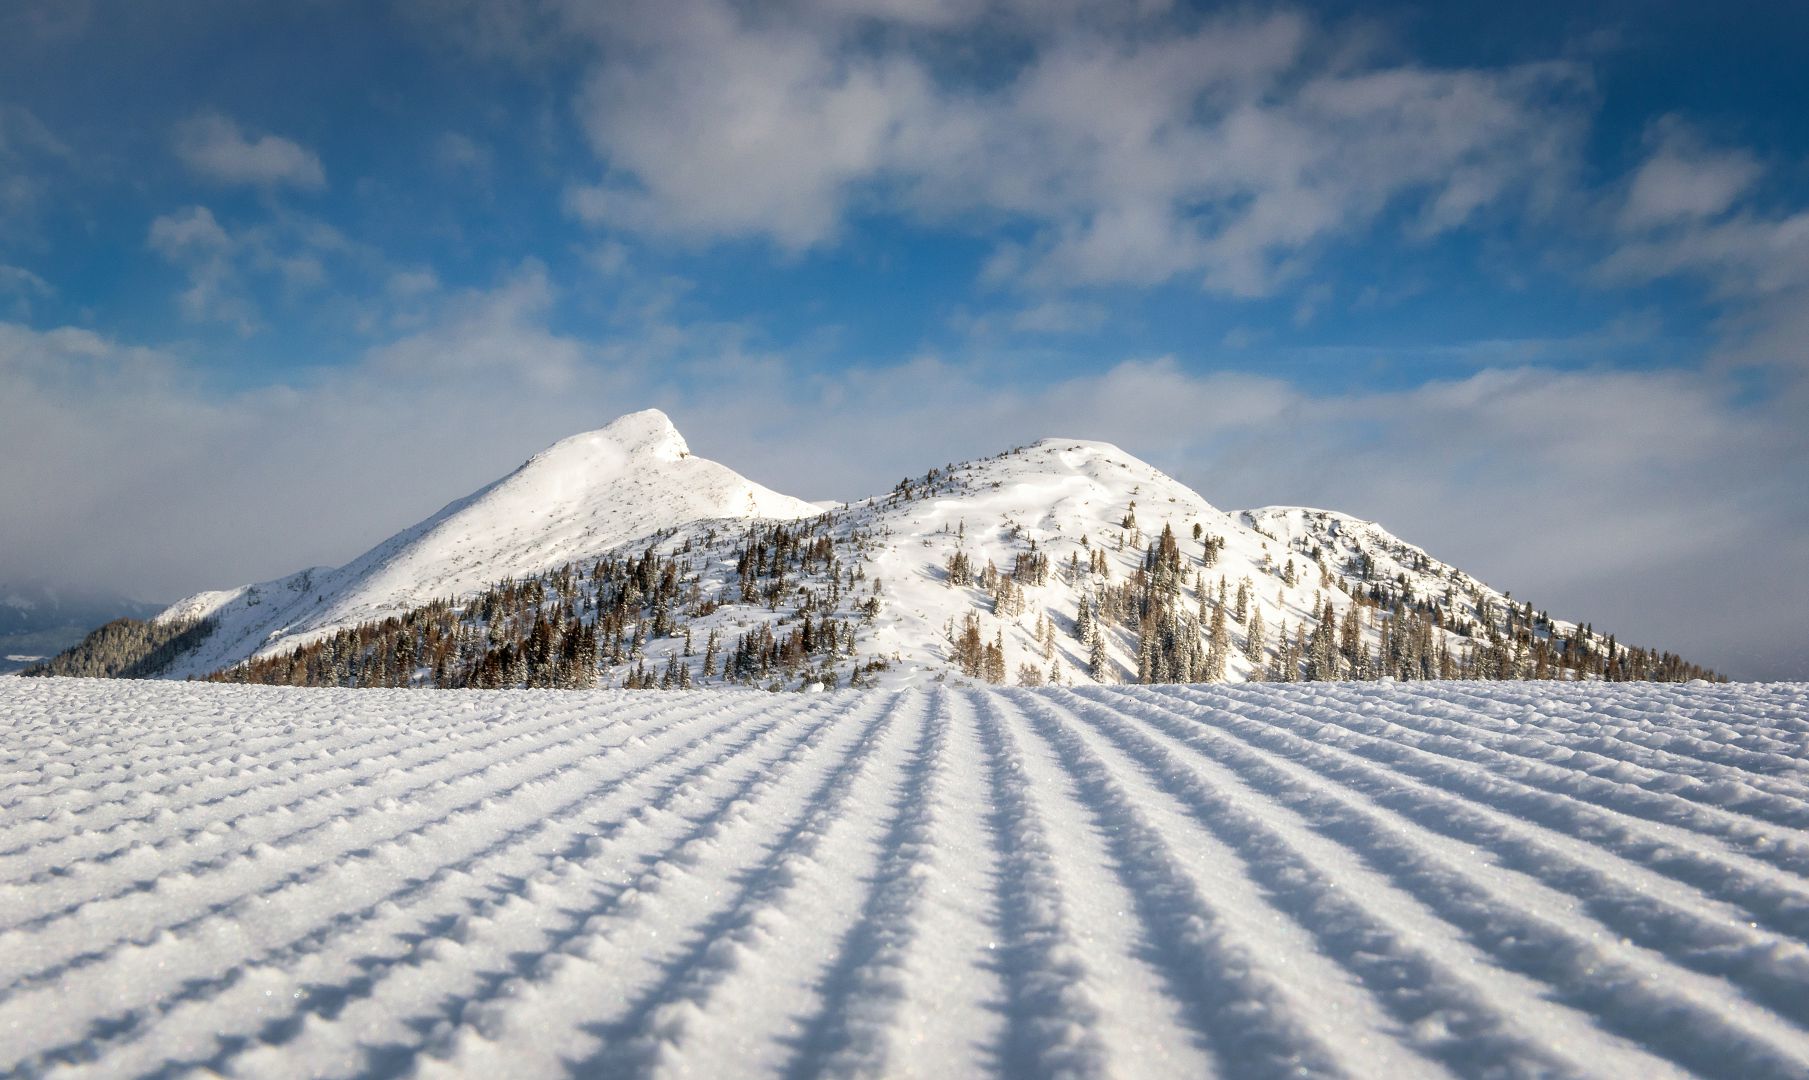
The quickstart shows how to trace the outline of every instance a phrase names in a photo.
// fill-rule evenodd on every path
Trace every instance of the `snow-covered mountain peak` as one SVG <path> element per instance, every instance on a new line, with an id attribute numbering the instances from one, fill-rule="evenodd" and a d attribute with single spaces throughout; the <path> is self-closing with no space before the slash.
<path id="1" fill-rule="evenodd" d="M 666 415 L 649 409 L 553 444 L 509 474 L 345 564 L 182 601 L 159 617 L 166 630 L 200 633 L 163 672 L 175 678 L 233 669 L 257 681 L 466 686 L 708 683 L 912 685 L 952 678 L 1018 683 L 1401 677 L 1694 677 L 1700 670 L 1657 652 L 1629 652 L 1499 592 L 1365 519 L 1297 505 L 1223 512 L 1179 480 L 1109 442 L 1057 437 L 906 478 L 886 493 L 835 507 L 787 497 L 694 454 Z"/>
<path id="2" fill-rule="evenodd" d="M 515 471 L 381 543 L 342 567 L 306 570 L 275 581 L 188 597 L 166 610 L 159 619 L 184 621 L 211 615 L 218 627 L 203 648 L 185 659 L 171 674 L 200 674 L 245 656 L 286 650 L 336 629 L 399 614 L 432 601 L 471 595 L 503 579 L 538 574 L 694 522 L 718 520 L 793 519 L 820 514 L 816 505 L 767 489 L 720 464 L 691 454 L 683 437 L 663 412 L 651 409 L 628 414 L 602 428 L 563 439 L 530 458 Z"/>
<path id="3" fill-rule="evenodd" d="M 598 429 L 568 437 L 553 444 L 530 459 L 526 466 L 551 469 L 559 468 L 616 467 L 629 460 L 652 461 L 677 461 L 691 456 L 688 444 L 667 415 L 659 409 L 648 409 L 625 415 Z"/>

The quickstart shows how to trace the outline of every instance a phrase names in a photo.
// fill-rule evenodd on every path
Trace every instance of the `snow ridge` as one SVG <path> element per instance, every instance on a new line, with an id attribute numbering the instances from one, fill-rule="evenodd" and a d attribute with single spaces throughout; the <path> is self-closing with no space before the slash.
<path id="1" fill-rule="evenodd" d="M 307 690 L 145 682 L 13 679 L 0 693 L 0 1073 L 25 1076 L 260 1075 L 1083 1075 L 1088 1076 L 1475 1075 L 1803 1076 L 1809 1060 L 1809 686 L 1480 683 L 899 691 L 817 694 Z"/>

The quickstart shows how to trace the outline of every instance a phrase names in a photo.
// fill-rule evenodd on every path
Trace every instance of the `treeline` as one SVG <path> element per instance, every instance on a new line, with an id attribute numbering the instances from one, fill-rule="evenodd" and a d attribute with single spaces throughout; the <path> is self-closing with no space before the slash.
<path id="1" fill-rule="evenodd" d="M 1038 685 L 1066 681 L 1056 648 L 1057 616 L 1043 607 L 1040 591 L 1051 584 L 1079 601 L 1071 632 L 1081 644 L 1080 670 L 1098 682 L 1218 682 L 1235 673 L 1272 681 L 1395 679 L 1581 679 L 1678 681 L 1719 677 L 1670 653 L 1630 648 L 1509 602 L 1413 553 L 1399 553 L 1416 574 L 1437 571 L 1448 580 L 1424 585 L 1405 573 L 1384 577 L 1366 551 L 1333 572 L 1322 549 L 1309 546 L 1232 584 L 1219 572 L 1227 542 L 1195 525 L 1188 550 L 1167 525 L 1145 548 L 1133 505 L 1112 533 L 1055 560 L 1033 538 L 1017 542 L 999 564 L 967 552 L 965 523 L 955 527 L 943 579 L 951 589 L 975 591 L 944 627 L 952 671 L 981 682 Z M 799 686 L 867 683 L 885 662 L 856 656 L 857 627 L 881 612 L 881 582 L 866 580 L 863 555 L 876 538 L 826 516 L 804 521 L 753 524 L 738 532 L 656 537 L 643 549 L 500 584 L 464 601 L 442 600 L 399 616 L 339 631 L 285 655 L 246 662 L 209 678 L 292 685 L 679 689 L 701 685 Z M 1317 568 L 1322 589 L 1308 617 L 1268 626 L 1256 591 L 1269 575 L 1291 584 Z M 912 500 L 965 488 L 969 477 L 953 467 L 900 483 L 891 498 Z M 1119 577 L 1105 549 L 1113 543 L 1143 557 Z M 1037 622 L 1030 653 L 1002 624 Z M 727 607 L 741 626 L 696 622 Z M 1018 541 L 1021 529 L 1007 517 L 1000 532 Z M 978 617 L 988 611 L 1002 626 L 983 628 Z"/>
<path id="2" fill-rule="evenodd" d="M 1073 634 L 1087 653 L 1089 673 L 1096 681 L 1115 681 L 1118 672 L 1105 645 L 1105 629 L 1115 625 L 1134 635 L 1137 683 L 1223 681 L 1233 647 L 1243 654 L 1252 680 L 1280 681 L 1488 679 L 1601 679 L 1609 681 L 1726 681 L 1714 671 L 1669 652 L 1621 646 L 1612 635 L 1601 639 L 1585 624 L 1564 635 L 1556 623 L 1527 604 L 1499 604 L 1474 595 L 1474 614 L 1457 614 L 1455 594 L 1437 600 L 1416 595 L 1406 580 L 1369 583 L 1341 611 L 1328 597 L 1312 618 L 1267 629 L 1247 578 L 1239 583 L 1233 601 L 1223 576 L 1212 589 L 1203 570 L 1192 573 L 1198 604 L 1185 600 L 1187 574 L 1173 530 L 1166 526 L 1129 580 L 1112 584 L 1103 554 L 1094 548 L 1084 569 L 1073 555 L 1064 571 L 1070 581 L 1092 580 L 1080 599 Z M 1222 541 L 1195 535 L 1203 543 L 1202 566 L 1212 566 Z M 992 682 L 1002 681 L 1003 658 L 976 672 Z M 1277 570 L 1285 581 L 1295 578 L 1292 561 Z M 963 673 L 975 674 L 976 664 L 960 662 Z M 1126 514 L 1126 529 L 1134 529 L 1134 517 Z M 1373 575 L 1373 561 L 1362 568 Z M 967 636 L 979 638 L 977 625 Z"/>
<path id="3" fill-rule="evenodd" d="M 39 677 L 150 678 L 163 673 L 181 653 L 193 648 L 213 632 L 215 625 L 211 619 L 159 622 L 122 618 L 101 626 L 76 645 L 42 663 L 24 669 L 20 675 Z"/>
<path id="4" fill-rule="evenodd" d="M 675 689 L 707 684 L 837 683 L 836 664 L 855 659 L 855 621 L 839 611 L 842 597 L 865 577 L 856 560 L 843 561 L 837 547 L 862 538 L 836 538 L 821 529 L 825 521 L 756 526 L 726 544 L 734 577 L 718 590 L 705 588 L 703 573 L 710 565 L 714 533 L 661 555 L 657 536 L 644 552 L 567 565 L 537 577 L 505 581 L 466 601 L 438 600 L 404 614 L 347 628 L 278 656 L 253 659 L 206 676 L 211 681 L 303 686 L 576 689 L 598 686 L 609 669 L 624 670 L 618 685 L 631 689 Z M 736 597 L 785 611 L 777 621 L 763 620 L 729 642 L 719 627 L 697 642 L 691 624 Z M 849 665 L 851 683 L 859 684 L 885 664 L 877 660 Z M 878 590 L 854 606 L 854 618 L 878 614 Z"/>

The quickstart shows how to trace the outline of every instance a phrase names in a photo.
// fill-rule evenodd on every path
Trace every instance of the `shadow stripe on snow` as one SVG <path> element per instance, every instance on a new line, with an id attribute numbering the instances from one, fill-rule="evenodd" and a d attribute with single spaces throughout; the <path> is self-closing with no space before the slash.
<path id="1" fill-rule="evenodd" d="M 786 1075 L 796 1078 L 820 1075 L 883 1075 L 886 1064 L 886 1035 L 903 993 L 899 971 L 918 936 L 918 918 L 926 882 L 921 871 L 929 853 L 933 819 L 939 810 L 937 775 L 947 750 L 950 721 L 948 692 L 939 690 L 929 699 L 930 713 L 898 801 L 899 809 L 881 843 L 881 864 L 852 931 L 845 937 L 819 992 L 825 1006 L 805 1025 Z"/>
<path id="2" fill-rule="evenodd" d="M 1026 716 L 1055 753 L 1079 789 L 1117 864 L 1114 868 L 1136 899 L 1139 916 L 1153 935 L 1154 957 L 1227 1076 L 1343 1075 L 1335 1055 L 1289 1015 L 1286 997 L 1254 967 L 1250 957 L 1226 936 L 1221 919 L 1179 865 L 1166 840 L 1149 823 L 1106 768 L 1071 731 L 1065 731 L 1041 698 L 1028 694 L 999 695 Z"/>
<path id="3" fill-rule="evenodd" d="M 1119 710 L 1077 694 L 1056 699 L 1071 706 L 1069 711 L 1120 749 L 1158 789 L 1183 806 L 1190 817 L 1238 856 L 1251 879 L 1265 892 L 1269 903 L 1313 937 L 1322 953 L 1347 969 L 1399 1023 L 1401 1039 L 1461 1074 L 1484 1072 L 1512 1076 L 1542 1076 L 1581 1071 L 1581 1066 L 1538 1045 L 1498 1012 L 1473 985 L 1357 903 L 1324 869 L 1306 858 L 1254 809 L 1241 806 L 1176 755 L 1142 732 L 1129 717 L 1148 723 L 1147 709 L 1158 705 L 1138 701 L 1139 708 Z M 1252 788 L 1251 797 L 1267 798 L 1292 812 L 1292 802 L 1271 792 L 1258 796 Z"/>
<path id="4" fill-rule="evenodd" d="M 807 796 L 797 817 L 778 835 L 761 861 L 741 875 L 741 884 L 728 903 L 697 930 L 695 943 L 666 967 L 655 983 L 634 994 L 622 1017 L 591 1032 L 602 1040 L 602 1049 L 589 1061 L 575 1065 L 571 1071 L 580 1075 L 615 1075 L 619 1072 L 640 1072 L 659 1059 L 683 1032 L 684 1023 L 653 1023 L 662 1007 L 678 1001 L 706 1002 L 716 983 L 737 966 L 733 952 L 745 941 L 759 936 L 753 919 L 760 910 L 776 902 L 790 888 L 792 876 L 783 869 L 791 858 L 810 858 L 837 813 L 852 794 L 857 779 L 876 754 L 898 714 L 895 696 L 876 722 L 866 724 L 855 744 Z M 681 1016 L 696 1015 L 688 1009 Z"/>
<path id="5" fill-rule="evenodd" d="M 1012 1076 L 1100 1077 L 1110 1075 L 1106 1048 L 1097 1030 L 1101 1015 L 1090 994 L 1088 972 L 1064 906 L 1052 841 L 1029 799 L 1021 749 L 992 706 L 995 700 L 983 695 L 966 699 L 974 705 L 993 798 L 992 829 L 1000 862 L 998 905 L 1004 942 L 1001 956 L 1009 1000 L 1007 1027 L 999 1053 L 1001 1074 Z"/>
<path id="6" fill-rule="evenodd" d="M 1555 922 L 1525 912 L 1518 901 L 1486 885 L 1442 855 L 1409 838 L 1416 834 L 1456 844 L 1442 833 L 1447 809 L 1417 802 L 1395 779 L 1325 761 L 1317 746 L 1287 728 L 1253 722 L 1222 705 L 1218 711 L 1197 705 L 1195 718 L 1170 727 L 1193 746 L 1250 778 L 1293 791 L 1315 829 L 1351 850 L 1410 893 L 1500 965 L 1551 985 L 1556 998 L 1595 1016 L 1603 1026 L 1702 1075 L 1738 1077 L 1796 1077 L 1809 1065 L 1809 1043 L 1778 1016 L 1770 1019 L 1780 1045 L 1754 1038 L 1753 1026 L 1764 1018 L 1701 1008 L 1627 963 L 1611 960 L 1587 938 Z M 1265 739 L 1291 746 L 1294 753 L 1256 747 Z M 1313 778 L 1305 781 L 1280 764 L 1284 762 Z M 1238 726 L 1258 728 L 1257 736 L 1235 731 Z M 1297 757 L 1319 760 L 1320 768 L 1302 764 Z M 1270 693 L 1253 704 L 1275 699 Z"/>
<path id="7" fill-rule="evenodd" d="M 510 796 L 577 768 L 589 755 L 573 744 L 599 741 L 605 729 L 593 729 L 577 740 L 547 741 L 518 758 L 490 762 L 450 777 L 423 777 L 402 794 L 445 796 L 452 788 L 484 783 L 486 774 L 519 771 L 505 786 L 483 789 L 473 796 L 464 792 L 452 797 L 465 799 L 406 821 L 386 823 L 387 833 L 347 838 L 358 848 L 335 847 L 324 854 L 300 842 L 312 834 L 332 831 L 347 821 L 346 814 L 329 815 L 282 836 L 279 843 L 257 841 L 243 849 L 179 867 L 163 868 L 156 878 L 110 895 L 86 900 L 46 917 L 10 929 L 35 937 L 50 932 L 70 937 L 78 947 L 90 938 L 92 930 L 75 922 L 93 923 L 102 916 L 112 925 L 140 912 L 111 909 L 135 904 L 142 908 L 160 903 L 154 891 L 180 881 L 214 886 L 220 894 L 206 898 L 207 909 L 172 923 L 138 918 L 140 939 L 130 928 L 108 945 L 54 961 L 54 967 L 15 971 L 15 985 L 0 990 L 0 1007 L 21 988 L 82 970 L 123 948 L 148 946 L 164 934 L 179 934 L 230 912 L 238 905 L 298 885 L 304 885 L 352 862 L 371 859 L 376 848 L 402 842 L 457 815 L 468 813 L 488 800 Z M 378 805 L 385 797 L 395 804 L 388 813 L 404 814 L 412 806 L 392 794 L 346 808 L 360 816 L 381 809 Z M 259 866 L 283 856 L 286 848 L 300 852 L 300 866 Z M 536 772 L 522 765 L 527 758 L 552 757 L 554 762 Z M 225 871 L 234 871 L 251 880 L 217 885 Z M 34 940 L 34 952 L 42 953 L 45 942 Z"/>
<path id="8" fill-rule="evenodd" d="M 1440 717 L 1477 733 L 1528 747 L 1543 744 L 1547 753 L 1540 759 L 1559 765 L 1564 752 L 1595 758 L 1607 765 L 1631 765 L 1649 776 L 1633 783 L 1648 790 L 1673 793 L 1712 806 L 1707 793 L 1694 791 L 1688 781 L 1711 785 L 1731 770 L 1763 797 L 1780 799 L 1778 806 L 1796 817 L 1776 820 L 1809 827 L 1809 775 L 1802 767 L 1800 746 L 1788 746 L 1773 733 L 1729 728 L 1740 741 L 1770 742 L 1776 749 L 1760 750 L 1701 734 L 1709 723 L 1726 726 L 1726 719 L 1712 719 L 1714 701 L 1693 686 L 1665 695 L 1663 705 L 1645 710 L 1634 718 L 1597 710 L 1595 700 L 1527 695 L 1517 700 L 1496 701 L 1479 692 L 1454 689 L 1444 699 L 1464 708 L 1461 716 Z M 1521 723 L 1509 710 L 1534 717 L 1534 723 Z M 1771 710 L 1752 719 L 1782 719 Z M 1435 699 L 1423 692 L 1414 699 L 1424 703 Z"/>
<path id="9" fill-rule="evenodd" d="M 1653 838 L 1586 804 L 1543 793 L 1510 779 L 1456 765 L 1376 736 L 1350 732 L 1347 738 L 1325 737 L 1328 731 L 1346 731 L 1340 724 L 1315 727 L 1317 753 L 1346 755 L 1356 776 L 1366 767 L 1384 769 L 1395 778 L 1389 796 L 1397 801 L 1419 794 L 1414 813 L 1430 829 L 1468 842 L 1485 844 L 1507 866 L 1581 901 L 1591 916 L 1626 938 L 1667 956 L 1678 965 L 1738 983 L 1757 999 L 1800 1023 L 1809 1022 L 1809 959 L 1792 946 L 1809 934 L 1809 894 L 1752 873 L 1730 860 L 1687 850 L 1661 826 L 1643 825 L 1661 832 Z M 1605 873 L 1587 858 L 1598 853 L 1623 861 L 1630 869 L 1617 876 Z M 1731 905 L 1735 912 L 1686 910 Z M 1653 894 L 1652 890 L 1677 893 L 1675 901 Z M 1592 849 L 1582 854 L 1566 854 L 1564 847 Z M 1201 700 L 1199 692 L 1181 691 L 1191 700 Z"/>
<path id="10" fill-rule="evenodd" d="M 522 758 L 523 752 L 500 758 L 487 753 L 515 743 L 528 744 L 512 749 L 538 753 L 565 745 L 570 738 L 554 738 L 552 734 L 570 726 L 582 707 L 574 705 L 561 712 L 543 715 L 547 721 L 525 731 L 496 726 L 494 738 L 472 747 L 459 746 L 452 754 L 425 752 L 408 765 L 386 761 L 391 755 L 358 758 L 346 767 L 342 784 L 323 780 L 305 797 L 280 803 L 281 789 L 266 792 L 255 782 L 228 797 L 245 797 L 265 803 L 236 817 L 210 820 L 239 833 L 260 819 L 288 819 L 321 810 L 316 818 L 293 824 L 287 831 L 249 839 L 229 850 L 205 847 L 206 854 L 180 866 L 163 866 L 165 872 L 190 872 L 239 858 L 258 845 L 278 847 L 329 822 L 343 818 L 346 810 L 363 811 L 382 799 L 397 799 Z M 101 903 L 142 891 L 130 885 L 103 895 L 94 895 L 17 925 L 33 930 L 88 903 Z M 161 809 L 146 817 L 172 828 L 182 828 L 178 820 L 189 812 L 210 809 L 206 804 L 162 814 Z M 382 790 L 371 781 L 416 773 L 408 787 Z M 362 803 L 348 800 L 349 791 L 367 798 Z M 462 772 L 456 771 L 469 763 L 480 767 Z M 194 846 L 194 835 L 183 839 Z M 421 746 L 431 752 L 431 744 Z"/>
<path id="11" fill-rule="evenodd" d="M 1525 788 L 1591 807 L 1602 815 L 1682 829 L 1726 842 L 1735 853 L 1766 862 L 1801 878 L 1809 869 L 1809 850 L 1776 841 L 1809 827 L 1809 808 L 1793 799 L 1752 791 L 1736 803 L 1714 801 L 1703 785 L 1675 790 L 1652 790 L 1629 780 L 1599 776 L 1577 763 L 1590 759 L 1629 767 L 1632 763 L 1570 748 L 1556 748 L 1570 759 L 1559 763 L 1541 755 L 1501 748 L 1497 743 L 1516 743 L 1532 751 L 1555 745 L 1548 740 L 1501 733 L 1456 718 L 1465 708 L 1452 702 L 1424 697 L 1389 704 L 1388 709 L 1327 717 L 1326 724 L 1382 741 L 1387 748 L 1410 748 L 1428 757 L 1480 766 L 1496 776 L 1502 768 L 1514 770 L 1506 776 Z M 1722 787 L 1739 784 L 1737 772 L 1728 769 Z M 1437 729 L 1436 724 L 1459 728 L 1461 735 Z"/>
<path id="12" fill-rule="evenodd" d="M 149 1012 L 134 1010 L 121 1022 L 100 1021 L 107 1042 L 119 1042 L 169 1011 L 208 998 L 209 994 L 238 985 L 237 976 L 246 964 L 256 969 L 317 950 L 332 939 L 355 932 L 363 923 L 453 873 L 463 872 L 460 867 L 442 866 L 369 904 L 359 912 L 344 915 L 320 930 L 257 955 L 239 957 L 234 969 L 214 979 L 186 979 L 182 993 L 162 998 L 157 1009 Z M 762 715 L 755 702 L 742 709 L 724 708 L 731 715 L 672 752 L 679 761 L 688 752 L 736 729 L 744 720 Z M 630 777 L 673 762 L 669 759 L 653 759 L 625 773 L 587 779 L 589 786 L 565 804 L 570 808 L 618 787 Z M 529 824 L 492 841 L 470 858 L 508 851 L 521 839 L 544 830 L 549 819 L 541 813 Z M 459 817 L 492 812 L 482 805 L 513 794 L 513 790 L 487 796 L 454 811 Z M 175 925 L 179 929 L 193 929 L 194 925 L 208 918 L 235 918 L 232 909 L 221 909 Z M 79 1045 L 45 1052 L 49 1058 L 67 1058 L 80 1052 Z M 307 880 L 286 882 L 283 887 L 307 886 L 326 887 L 324 876 Z M 751 734 L 740 744 L 743 748 L 772 727 L 775 721 Z M 692 714 L 686 724 L 698 723 L 715 714 Z M 727 754 L 710 759 L 704 767 L 726 760 Z M 419 839 L 427 832 L 411 833 L 411 839 Z M 343 868 L 343 863 L 333 863 L 328 869 Z M 448 824 L 453 814 L 437 824 Z"/>
<path id="13" fill-rule="evenodd" d="M 364 972 L 352 987 L 310 988 L 301 1011 L 263 1025 L 257 1037 L 210 1059 L 207 1066 L 223 1072 L 244 1054 L 273 1050 L 286 1054 L 305 1017 L 330 1013 L 336 1019 L 372 1004 L 399 979 L 426 980 L 429 967 L 450 968 L 436 987 L 444 998 L 460 980 L 476 980 L 483 988 L 470 998 L 453 998 L 447 1006 L 453 1013 L 469 1008 L 543 958 L 556 955 L 581 934 L 592 917 L 615 902 L 622 890 L 593 887 L 590 908 L 560 909 L 560 919 L 548 920 L 538 905 L 514 905 L 520 891 L 500 882 L 483 883 L 495 900 L 466 894 L 447 897 L 446 907 L 466 909 L 445 933 L 423 933 L 415 946 L 378 964 L 357 963 Z M 623 808 L 621 820 L 595 820 L 599 807 L 561 829 L 575 838 L 562 848 L 533 855 L 540 868 L 525 875 L 508 874 L 529 889 L 584 875 L 592 863 L 620 854 L 609 847 L 630 821 L 644 821 L 714 771 L 730 765 L 753 772 L 783 765 L 829 727 L 837 714 L 829 709 L 770 761 L 754 757 L 757 747 L 791 725 L 796 716 L 777 716 L 754 701 L 741 708 L 724 707 L 732 719 L 675 751 L 642 759 L 633 771 L 637 777 L 683 766 L 691 750 L 712 745 L 718 737 L 734 733 L 738 737 L 672 776 L 661 779 L 648 797 Z M 510 931 L 519 931 L 518 920 L 527 920 L 530 933 L 541 937 L 538 953 L 513 955 L 515 961 L 490 968 L 472 966 L 473 955 Z M 520 839 L 546 831 L 554 815 L 488 843 L 473 859 L 515 857 Z M 579 808 L 623 794 L 618 781 L 571 799 L 563 808 Z M 367 1071 L 383 1072 L 376 1062 L 406 1056 L 394 1048 L 368 1050 Z M 661 850 L 643 853 L 643 858 L 662 859 L 695 836 L 695 828 Z M 426 1027 L 449 1019 L 443 1011 L 427 1016 L 409 1016 L 400 1023 Z M 719 802 L 733 801 L 759 778 L 749 777 Z M 391 898 L 364 909 L 376 918 Z M 608 830 L 579 840 L 574 837 L 588 828 Z M 473 877 L 468 868 L 457 869 L 461 877 Z M 766 721 L 749 727 L 749 719 Z"/>

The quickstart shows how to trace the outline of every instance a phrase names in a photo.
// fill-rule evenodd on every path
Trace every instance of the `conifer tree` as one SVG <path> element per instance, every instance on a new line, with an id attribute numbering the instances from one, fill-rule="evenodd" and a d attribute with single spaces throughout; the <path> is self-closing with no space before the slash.
<path id="1" fill-rule="evenodd" d="M 1259 607 L 1253 607 L 1250 611 L 1244 649 L 1245 657 L 1260 669 L 1263 663 L 1266 649 L 1265 630 L 1262 614 Z"/>
<path id="2" fill-rule="evenodd" d="M 987 681 L 996 685 L 1004 683 L 1007 671 L 1007 663 L 1003 646 L 1001 630 L 996 633 L 995 640 L 986 647 L 983 663 L 983 676 Z"/>
<path id="3" fill-rule="evenodd" d="M 716 667 L 720 643 L 720 635 L 718 630 L 713 629 L 707 639 L 702 671 L 704 677 L 713 677 L 716 673 Z"/>
<path id="4" fill-rule="evenodd" d="M 1214 606 L 1211 618 L 1205 667 L 1202 676 L 1204 681 L 1219 682 L 1225 679 L 1230 640 L 1221 583 L 1221 601 Z"/>
<path id="5" fill-rule="evenodd" d="M 1094 631 L 1089 648 L 1089 674 L 1096 682 L 1107 683 L 1116 681 L 1112 675 L 1111 664 L 1103 634 Z"/>
<path id="6" fill-rule="evenodd" d="M 1293 642 L 1289 635 L 1287 622 L 1284 617 L 1279 627 L 1277 648 L 1270 669 L 1270 681 L 1283 682 L 1295 682 L 1298 675 Z"/>

